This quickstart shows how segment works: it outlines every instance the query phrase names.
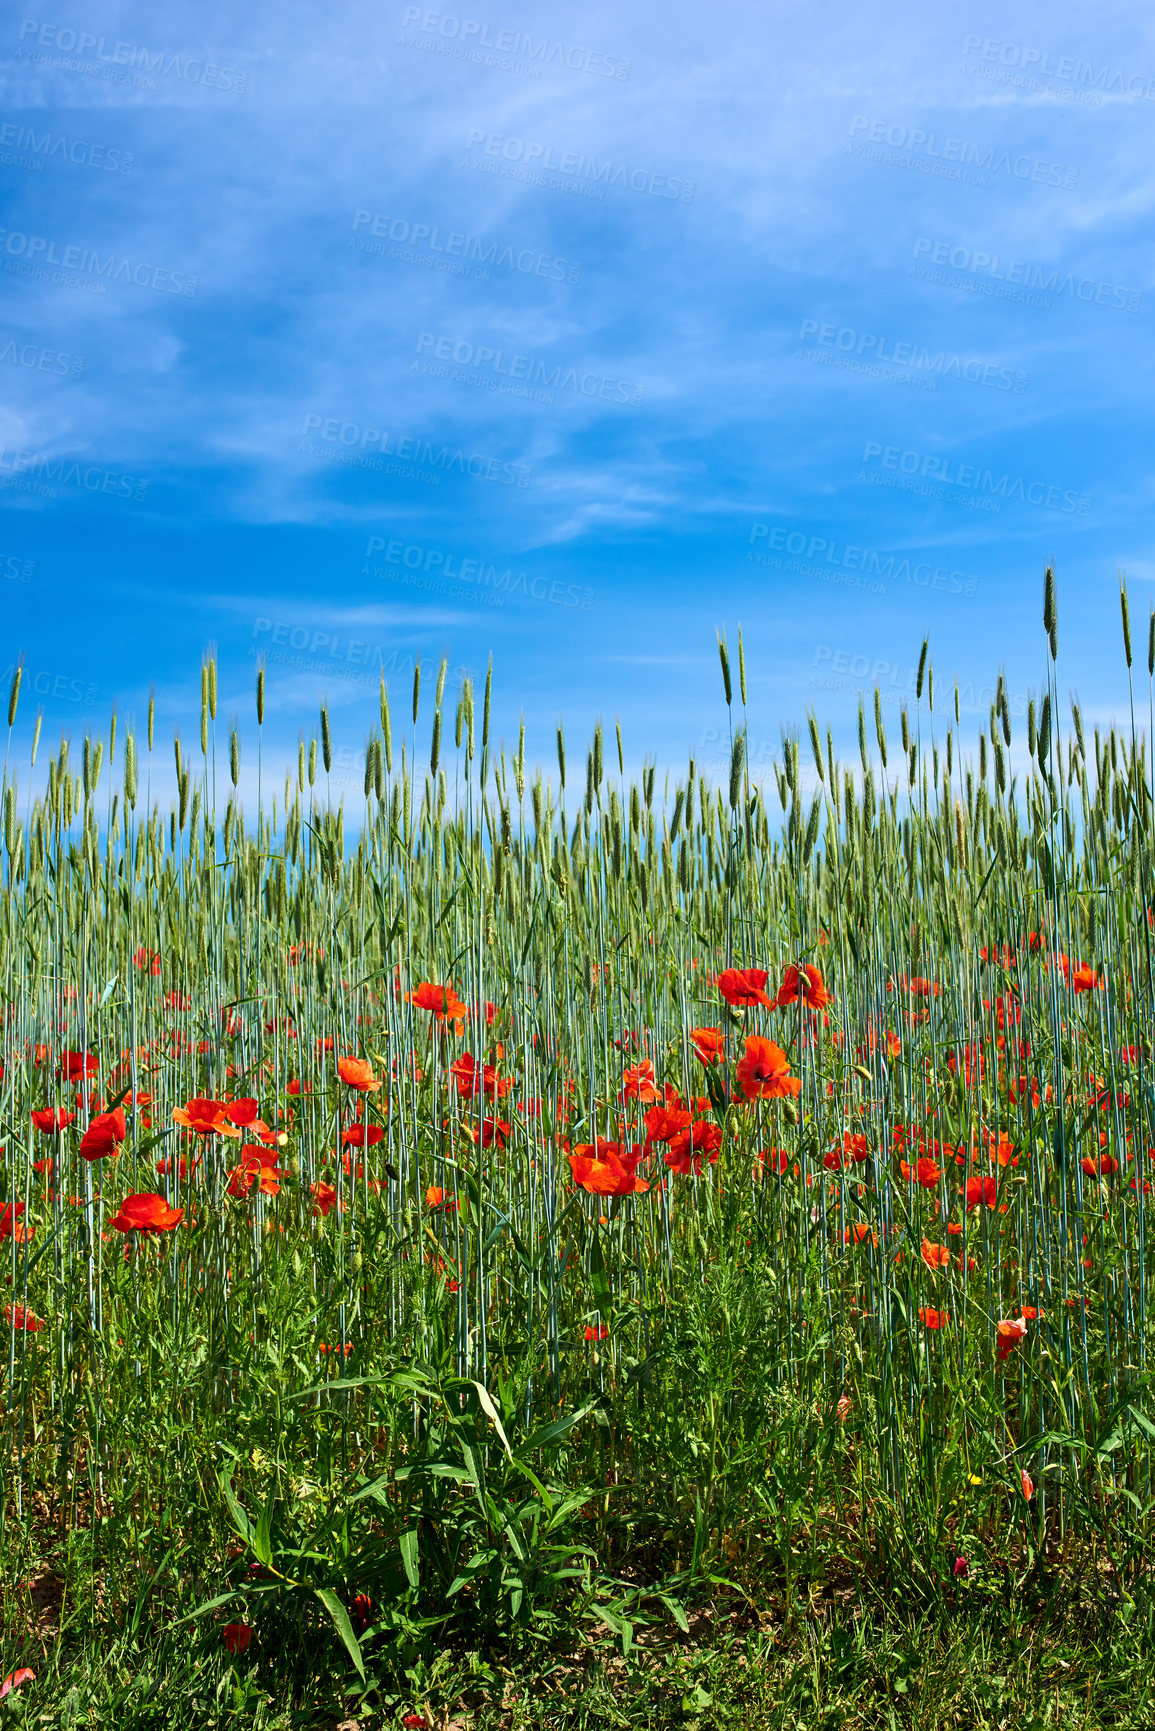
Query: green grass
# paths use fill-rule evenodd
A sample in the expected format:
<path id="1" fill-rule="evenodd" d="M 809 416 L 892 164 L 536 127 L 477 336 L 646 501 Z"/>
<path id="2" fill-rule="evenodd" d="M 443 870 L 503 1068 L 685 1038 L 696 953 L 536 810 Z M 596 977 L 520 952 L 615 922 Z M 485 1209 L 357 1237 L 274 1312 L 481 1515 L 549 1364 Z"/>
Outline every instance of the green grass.
<path id="1" fill-rule="evenodd" d="M 735 745 L 730 782 L 627 780 L 595 730 L 581 787 L 545 776 L 495 746 L 467 685 L 450 720 L 439 670 L 426 771 L 417 772 L 419 687 L 402 743 L 384 689 L 356 827 L 326 796 L 330 718 L 275 797 L 261 778 L 253 815 L 240 807 L 241 733 L 233 725 L 218 786 L 215 665 L 204 666 L 199 769 L 178 742 L 174 809 L 150 805 L 154 727 L 84 741 L 77 775 L 65 740 L 34 792 L 39 723 L 24 771 L 12 690 L 3 790 L 0 1257 L 13 1309 L 3 1327 L 0 1672 L 35 1670 L 0 1710 L 26 1724 L 398 1724 L 406 1711 L 473 1725 L 1141 1725 L 1151 1722 L 1152 1348 L 1152 796 L 1144 738 L 1060 725 L 1053 652 L 1022 754 L 1002 692 L 971 758 L 925 657 L 900 743 L 863 715 L 853 775 L 812 720 L 767 777 L 769 806 L 744 764 L 745 668 L 721 662 Z M 183 1215 L 171 1231 L 129 1231 L 124 1198 L 151 1192 Z M 734 1007 L 716 984 L 729 968 L 758 970 L 766 1001 Z M 819 969 L 828 1004 L 774 1003 L 800 965 Z M 453 987 L 463 1007 L 439 1020 L 411 996 L 422 982 Z M 340 1058 L 365 1059 L 381 1088 L 366 1093 L 338 1075 Z M 81 1140 L 94 1117 L 120 1110 L 105 1150 Z M 242 1620 L 254 1631 L 248 1651 L 229 1654 L 221 1631 Z M 58 1133 L 32 1124 L 48 1107 L 77 1113 Z M 659 1122 L 653 1092 L 690 1120 Z"/>

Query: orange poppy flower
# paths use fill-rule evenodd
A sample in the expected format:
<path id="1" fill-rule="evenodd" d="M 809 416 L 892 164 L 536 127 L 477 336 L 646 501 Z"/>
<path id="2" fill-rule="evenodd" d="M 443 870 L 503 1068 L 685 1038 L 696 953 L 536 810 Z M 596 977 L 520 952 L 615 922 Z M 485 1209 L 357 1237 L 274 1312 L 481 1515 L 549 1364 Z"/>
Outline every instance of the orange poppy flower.
<path id="1" fill-rule="evenodd" d="M 646 1059 L 624 1072 L 622 1088 L 618 1096 L 619 1101 L 637 1100 L 641 1104 L 651 1104 L 660 1098 L 655 1076 L 653 1060 Z"/>
<path id="2" fill-rule="evenodd" d="M 931 1308 L 920 1308 L 918 1313 L 919 1319 L 928 1330 L 937 1330 L 950 1322 L 950 1313 Z"/>
<path id="3" fill-rule="evenodd" d="M 349 1056 L 338 1058 L 337 1065 L 338 1074 L 342 1082 L 360 1092 L 378 1092 L 383 1084 L 374 1076 L 372 1064 L 367 1060 Z"/>
<path id="4" fill-rule="evenodd" d="M 1003 1362 L 1027 1334 L 1027 1320 L 1025 1314 L 1018 1318 L 999 1320 L 996 1325 L 998 1359 Z"/>
<path id="5" fill-rule="evenodd" d="M 936 1161 L 930 1156 L 921 1156 L 913 1169 L 905 1160 L 900 1161 L 900 1171 L 904 1180 L 909 1182 L 913 1179 L 922 1187 L 929 1190 L 936 1188 L 941 1176 L 941 1170 Z"/>
<path id="6" fill-rule="evenodd" d="M 405 995 L 405 1000 L 417 1008 L 430 1012 L 436 1021 L 443 1024 L 453 1022 L 458 1035 L 464 1032 L 464 1019 L 468 1012 L 467 1007 L 457 996 L 453 987 L 426 982 L 418 985 L 416 991 Z"/>
<path id="7" fill-rule="evenodd" d="M 279 1194 L 280 1184 L 283 1175 L 277 1165 L 278 1153 L 259 1147 L 248 1146 L 242 1149 L 240 1163 L 230 1174 L 230 1179 L 227 1189 L 228 1194 L 239 1200 L 247 1199 L 255 1182 L 261 1194 L 272 1197 Z"/>
<path id="8" fill-rule="evenodd" d="M 720 1062 L 725 1055 L 726 1037 L 722 1031 L 711 1028 L 694 1028 L 689 1031 L 689 1039 L 697 1055 L 705 1065 Z"/>
<path id="9" fill-rule="evenodd" d="M 761 1036 L 747 1036 L 744 1055 L 737 1065 L 736 1076 L 738 1084 L 747 1099 L 772 1099 L 794 1097 L 801 1093 L 801 1079 L 789 1076 L 789 1058 L 775 1043 Z"/>
<path id="10" fill-rule="evenodd" d="M 23 1202 L 8 1203 L 0 1212 L 0 1241 L 10 1239 L 17 1243 L 24 1243 L 30 1241 L 35 1232 L 35 1228 L 23 1226 L 20 1219 L 26 1213 L 26 1206 Z"/>
<path id="11" fill-rule="evenodd" d="M 807 1007 L 814 1009 L 820 1008 L 830 1003 L 831 999 L 825 987 L 820 971 L 812 965 L 795 966 L 786 966 L 776 1001 L 778 1008 L 785 1008 L 798 1002 L 800 998 Z"/>
<path id="12" fill-rule="evenodd" d="M 454 1078 L 459 1095 L 465 1099 L 472 1099 L 483 1093 L 490 1099 L 503 1099 L 513 1087 L 513 1078 L 500 1078 L 496 1066 L 489 1064 L 477 1065 L 471 1053 L 466 1052 L 449 1066 L 450 1073 Z"/>
<path id="13" fill-rule="evenodd" d="M 448 1213 L 457 1211 L 458 1207 L 456 1198 L 451 1195 L 447 1198 L 443 1188 L 436 1186 L 429 1186 L 426 1192 L 426 1206 L 432 1210 L 443 1208 Z"/>
<path id="14" fill-rule="evenodd" d="M 337 1202 L 337 1192 L 335 1186 L 324 1182 L 315 1182 L 309 1187 L 314 1199 L 313 1217 L 327 1216 Z"/>
<path id="15" fill-rule="evenodd" d="M 922 1259 L 928 1268 L 932 1271 L 948 1267 L 951 1261 L 951 1253 L 943 1246 L 935 1244 L 924 1238 L 922 1242 L 921 1253 Z"/>
<path id="16" fill-rule="evenodd" d="M 173 1230 L 184 1218 L 184 1209 L 172 1209 L 161 1195 L 154 1193 L 134 1193 L 125 1198 L 118 1213 L 109 1223 L 114 1229 L 126 1233 L 132 1231 L 157 1232 Z"/>
<path id="17" fill-rule="evenodd" d="M 1090 1177 L 1114 1174 L 1120 1170 L 1119 1163 L 1115 1157 L 1108 1154 L 1084 1157 L 1080 1162 L 1083 1172 Z"/>
<path id="18" fill-rule="evenodd" d="M 241 1130 L 228 1119 L 228 1103 L 207 1097 L 196 1097 L 186 1102 L 185 1106 L 173 1109 L 172 1118 L 175 1123 L 201 1136 L 221 1135 L 240 1140 Z"/>
<path id="19" fill-rule="evenodd" d="M 645 1149 L 639 1145 L 626 1150 L 619 1142 L 597 1138 L 594 1144 L 579 1144 L 567 1155 L 575 1183 L 592 1195 L 628 1195 L 648 1191 L 648 1183 L 636 1177 L 636 1168 L 645 1154 Z"/>
<path id="20" fill-rule="evenodd" d="M 1025 1500 L 1029 1502 L 1033 1496 L 1034 1487 L 1033 1482 L 1025 1470 L 1021 1469 L 1020 1474 L 1020 1478 L 1022 1493 Z"/>
<path id="21" fill-rule="evenodd" d="M 766 971 L 755 969 L 742 969 L 730 968 L 717 975 L 716 984 L 719 992 L 727 1004 L 736 1008 L 749 1008 L 759 1006 L 771 1008 L 773 1003 L 764 990 L 768 976 Z"/>

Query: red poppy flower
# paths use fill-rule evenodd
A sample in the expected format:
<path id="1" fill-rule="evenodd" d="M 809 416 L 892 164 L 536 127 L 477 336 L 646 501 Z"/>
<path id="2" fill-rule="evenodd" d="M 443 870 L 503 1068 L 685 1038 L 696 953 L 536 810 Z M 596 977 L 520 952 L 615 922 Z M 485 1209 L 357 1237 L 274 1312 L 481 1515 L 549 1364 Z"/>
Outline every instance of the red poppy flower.
<path id="1" fill-rule="evenodd" d="M 190 1177 L 201 1163 L 201 1157 L 197 1156 L 189 1160 L 184 1157 L 168 1156 L 156 1162 L 156 1170 L 159 1176 L 178 1175 L 183 1182 Z"/>
<path id="2" fill-rule="evenodd" d="M 374 1146 L 384 1138 L 384 1131 L 380 1126 L 356 1123 L 345 1128 L 341 1134 L 341 1142 L 343 1146 Z"/>
<path id="3" fill-rule="evenodd" d="M 689 1031 L 690 1042 L 701 1061 L 707 1065 L 720 1062 L 725 1055 L 726 1037 L 722 1031 L 711 1028 L 694 1028 Z"/>
<path id="4" fill-rule="evenodd" d="M 1024 1499 L 1029 1502 L 1033 1496 L 1034 1487 L 1033 1482 L 1025 1470 L 1021 1469 L 1020 1474 L 1021 1488 Z"/>
<path id="5" fill-rule="evenodd" d="M 722 1139 L 722 1130 L 716 1123 L 706 1120 L 697 1120 L 681 1130 L 672 1138 L 664 1155 L 665 1165 L 680 1175 L 701 1175 L 703 1157 L 708 1158 L 710 1164 L 716 1163 Z"/>
<path id="6" fill-rule="evenodd" d="M 785 1174 L 790 1167 L 792 1156 L 786 1149 L 767 1149 L 754 1154 L 754 1177 L 760 1177 L 764 1168 L 779 1175 Z"/>
<path id="7" fill-rule="evenodd" d="M 314 1199 L 314 1206 L 312 1213 L 314 1217 L 327 1216 L 337 1202 L 337 1192 L 335 1186 L 324 1182 L 315 1182 L 309 1187 Z"/>
<path id="8" fill-rule="evenodd" d="M 378 1092 L 383 1084 L 374 1075 L 372 1065 L 369 1061 L 350 1056 L 338 1058 L 337 1065 L 338 1074 L 342 1082 L 360 1092 Z"/>
<path id="9" fill-rule="evenodd" d="M 241 1152 L 240 1164 L 229 1174 L 228 1194 L 239 1200 L 247 1198 L 256 1183 L 261 1194 L 272 1197 L 279 1195 L 280 1183 L 283 1175 L 277 1165 L 278 1153 L 259 1147 L 244 1147 Z"/>
<path id="10" fill-rule="evenodd" d="M 406 1000 L 417 1008 L 429 1012 L 438 1023 L 445 1024 L 452 1022 L 458 1035 L 464 1033 L 464 1020 L 468 1012 L 467 1006 L 458 998 L 453 987 L 426 982 L 419 985 L 415 992 L 405 995 Z"/>
<path id="11" fill-rule="evenodd" d="M 1102 988 L 1103 982 L 1092 966 L 1084 964 L 1078 967 L 1071 976 L 1071 987 L 1073 992 L 1077 994 Z"/>
<path id="12" fill-rule="evenodd" d="M 24 1667 L 16 1670 L 0 1681 L 0 1700 L 6 1698 L 12 1690 L 35 1678 L 35 1674 L 30 1668 Z"/>
<path id="13" fill-rule="evenodd" d="M 843 1240 L 845 1244 L 860 1244 L 868 1241 L 876 1248 L 878 1244 L 878 1236 L 866 1222 L 860 1222 L 845 1230 Z"/>
<path id="14" fill-rule="evenodd" d="M 462 1131 L 476 1147 L 479 1142 L 483 1149 L 493 1146 L 504 1149 L 512 1129 L 511 1123 L 505 1120 L 488 1117 L 482 1119 L 479 1136 L 477 1128 L 471 1124 L 461 1124 Z"/>
<path id="15" fill-rule="evenodd" d="M 250 1126 L 258 1119 L 259 1103 L 255 1098 L 246 1097 L 229 1102 L 225 1108 L 225 1117 L 234 1125 L 243 1128 Z"/>
<path id="16" fill-rule="evenodd" d="M 458 1205 L 455 1197 L 451 1195 L 447 1198 L 443 1188 L 436 1186 L 431 1186 L 427 1188 L 425 1200 L 427 1207 L 434 1211 L 443 1207 L 447 1213 L 457 1211 Z"/>
<path id="17" fill-rule="evenodd" d="M 976 1044 L 970 1044 L 963 1048 L 961 1053 L 949 1051 L 946 1058 L 947 1067 L 953 1075 L 957 1075 L 961 1066 L 967 1088 L 971 1087 L 976 1076 L 981 1082 L 985 1073 L 985 1057 Z"/>
<path id="18" fill-rule="evenodd" d="M 923 1156 L 918 1159 L 913 1169 L 906 1161 L 900 1161 L 900 1171 L 904 1180 L 908 1182 L 913 1178 L 921 1187 L 930 1190 L 936 1188 L 941 1177 L 941 1169 L 932 1157 Z"/>
<path id="19" fill-rule="evenodd" d="M 935 1244 L 924 1238 L 922 1242 L 921 1253 L 922 1259 L 928 1268 L 932 1271 L 948 1267 L 951 1261 L 951 1253 L 943 1246 Z"/>
<path id="20" fill-rule="evenodd" d="M 767 972 L 762 970 L 729 968 L 717 975 L 716 984 L 719 992 L 727 1004 L 736 1008 L 749 1008 L 757 1006 L 772 1008 L 772 1002 L 764 990 L 768 977 Z"/>
<path id="21" fill-rule="evenodd" d="M 955 1578 L 965 1578 L 969 1571 L 969 1563 L 968 1559 L 962 1556 L 956 1556 L 953 1566 L 952 1573 Z"/>
<path id="22" fill-rule="evenodd" d="M 577 1144 L 568 1155 L 574 1182 L 590 1194 L 608 1196 L 642 1193 L 648 1190 L 648 1183 L 637 1177 L 636 1168 L 645 1154 L 645 1149 L 639 1145 L 625 1150 L 621 1143 L 597 1138 L 594 1144 Z"/>
<path id="23" fill-rule="evenodd" d="M 3 1314 L 3 1320 L 16 1330 L 31 1333 L 38 1332 L 46 1328 L 47 1324 L 21 1305 L 17 1303 L 8 1305 Z"/>
<path id="24" fill-rule="evenodd" d="M 1018 1318 L 999 1320 L 996 1325 L 998 1359 L 1003 1362 L 1027 1334 L 1027 1317 L 1023 1315 Z"/>
<path id="25" fill-rule="evenodd" d="M 232 1622 L 223 1626 L 222 1639 L 227 1651 L 234 1654 L 246 1651 L 250 1644 L 254 1631 L 253 1627 L 244 1622 Z"/>
<path id="26" fill-rule="evenodd" d="M 96 1074 L 98 1061 L 95 1055 L 71 1051 L 67 1051 L 60 1054 L 58 1061 L 58 1074 L 61 1079 L 71 1082 Z"/>
<path id="27" fill-rule="evenodd" d="M 23 1226 L 20 1219 L 26 1213 L 26 1206 L 23 1202 L 8 1203 L 0 1212 L 0 1240 L 12 1239 L 17 1243 L 24 1243 L 30 1241 L 35 1232 L 35 1228 Z"/>
<path id="28" fill-rule="evenodd" d="M 91 1161 L 107 1156 L 116 1157 L 126 1134 L 126 1121 L 123 1109 L 118 1107 L 114 1112 L 100 1114 L 92 1119 L 79 1145 L 78 1151 L 83 1158 Z"/>
<path id="29" fill-rule="evenodd" d="M 748 1036 L 745 1042 L 745 1053 L 736 1068 L 737 1082 L 747 1099 L 770 1099 L 794 1097 L 801 1093 L 801 1079 L 789 1076 L 789 1057 L 775 1044 L 762 1036 Z"/>
<path id="30" fill-rule="evenodd" d="M 1087 1176 L 1092 1177 L 1099 1175 L 1110 1175 L 1119 1171 L 1119 1162 L 1115 1157 L 1108 1154 L 1084 1157 L 1080 1163 L 1083 1171 Z"/>
<path id="31" fill-rule="evenodd" d="M 59 1133 L 76 1121 L 77 1113 L 61 1108 L 54 1109 L 50 1107 L 31 1111 L 30 1115 L 33 1126 L 44 1134 Z"/>
<path id="32" fill-rule="evenodd" d="M 472 1099 L 483 1093 L 490 1099 L 503 1099 L 513 1087 L 513 1078 L 500 1078 L 496 1066 L 489 1064 L 477 1065 L 471 1053 L 466 1052 L 449 1066 L 450 1073 L 454 1078 L 459 1095 L 465 1099 Z"/>
<path id="33" fill-rule="evenodd" d="M 133 959 L 134 966 L 141 971 L 148 969 L 154 977 L 159 977 L 161 970 L 161 958 L 159 953 L 141 946 L 134 952 Z"/>
<path id="34" fill-rule="evenodd" d="M 801 1000 L 810 1008 L 815 1009 L 822 1007 L 832 1002 L 819 970 L 811 965 L 805 965 L 801 968 L 791 965 L 786 967 L 776 1001 L 779 1008 L 785 1008 Z"/>
<path id="35" fill-rule="evenodd" d="M 185 1106 L 173 1109 L 172 1118 L 175 1123 L 201 1136 L 221 1135 L 240 1140 L 241 1131 L 228 1117 L 229 1108 L 228 1103 L 208 1097 L 196 1097 L 186 1102 Z"/>
<path id="36" fill-rule="evenodd" d="M 967 1180 L 965 1188 L 965 1207 L 967 1211 L 982 1206 L 990 1208 L 996 1206 L 997 1182 L 993 1176 L 987 1177 L 975 1177 Z"/>
<path id="37" fill-rule="evenodd" d="M 608 1325 L 602 1324 L 596 1327 L 586 1326 L 584 1330 L 584 1337 L 587 1342 L 595 1342 L 609 1338 L 610 1332 Z"/>
<path id="38" fill-rule="evenodd" d="M 931 1308 L 919 1308 L 919 1319 L 928 1330 L 936 1330 L 948 1324 L 950 1320 L 949 1313 Z"/>
<path id="39" fill-rule="evenodd" d="M 900 976 L 897 984 L 897 989 L 912 997 L 936 997 L 941 995 L 941 987 L 937 982 L 921 977 Z M 888 990 L 894 992 L 896 988 L 894 982 L 888 982 Z"/>
<path id="40" fill-rule="evenodd" d="M 647 1144 L 667 1144 L 692 1122 L 692 1112 L 682 1107 L 675 1094 L 671 1102 L 672 1090 L 667 1090 L 667 1103 L 653 1106 L 645 1117 Z"/>
<path id="41" fill-rule="evenodd" d="M 650 1104 L 660 1098 L 655 1076 L 653 1060 L 646 1059 L 623 1073 L 623 1085 L 618 1097 L 620 1101 L 636 1100 L 641 1104 Z"/>
<path id="42" fill-rule="evenodd" d="M 184 1218 L 184 1209 L 172 1209 L 161 1195 L 154 1193 L 133 1193 L 124 1199 L 120 1211 L 109 1223 L 114 1229 L 126 1233 L 132 1231 L 157 1232 L 173 1230 Z"/>

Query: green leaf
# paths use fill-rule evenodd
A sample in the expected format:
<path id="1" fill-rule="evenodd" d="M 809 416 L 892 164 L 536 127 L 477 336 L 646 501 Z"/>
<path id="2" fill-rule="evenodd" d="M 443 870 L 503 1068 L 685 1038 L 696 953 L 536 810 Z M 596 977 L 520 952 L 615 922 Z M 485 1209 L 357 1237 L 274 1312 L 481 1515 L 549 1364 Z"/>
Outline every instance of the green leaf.
<path id="1" fill-rule="evenodd" d="M 676 1601 L 664 1594 L 660 1594 L 659 1597 L 661 1602 L 666 1608 L 684 1633 L 689 1633 L 689 1624 L 684 1607 Z"/>
<path id="2" fill-rule="evenodd" d="M 474 1381 L 473 1386 L 477 1391 L 479 1400 L 484 1410 L 492 1421 L 508 1457 L 513 1459 L 513 1453 L 496 1407 L 490 1395 L 481 1382 Z"/>
<path id="3" fill-rule="evenodd" d="M 606 1272 L 604 1257 L 599 1236 L 595 1233 L 590 1243 L 589 1266 L 591 1288 L 598 1310 L 607 1316 L 612 1312 L 612 1296 Z"/>
<path id="4" fill-rule="evenodd" d="M 416 1529 L 410 1529 L 399 1536 L 399 1549 L 407 1578 L 412 1589 L 417 1590 L 419 1586 L 418 1555 L 418 1534 Z"/>
<path id="5" fill-rule="evenodd" d="M 210 1612 L 245 1596 L 243 1589 L 237 1589 L 231 1592 L 219 1595 L 176 1620 L 172 1626 L 177 1627 L 186 1622 L 195 1620 Z"/>
<path id="6" fill-rule="evenodd" d="M 315 1595 L 329 1613 L 335 1627 L 352 1659 L 357 1670 L 363 1681 L 367 1681 L 361 1649 L 355 1636 L 346 1611 L 335 1593 L 330 1588 L 314 1588 Z"/>
<path id="7" fill-rule="evenodd" d="M 518 1458 L 522 1459 L 527 1455 L 558 1440 L 593 1410 L 596 1402 L 590 1401 L 578 1410 L 566 1417 L 540 1427 L 521 1443 L 515 1453 Z"/>
<path id="8" fill-rule="evenodd" d="M 230 1475 L 226 1468 L 219 1476 L 222 1491 L 238 1531 L 248 1544 L 252 1546 L 254 1536 L 250 1521 L 238 1501 L 232 1487 Z"/>

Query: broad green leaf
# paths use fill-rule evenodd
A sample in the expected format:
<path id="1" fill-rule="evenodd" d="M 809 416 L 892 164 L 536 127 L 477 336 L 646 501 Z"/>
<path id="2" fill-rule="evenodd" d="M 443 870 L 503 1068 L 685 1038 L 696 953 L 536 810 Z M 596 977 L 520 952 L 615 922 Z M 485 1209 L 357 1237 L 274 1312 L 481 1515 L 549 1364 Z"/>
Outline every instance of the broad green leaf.
<path id="1" fill-rule="evenodd" d="M 406 1575 L 411 1587 L 416 1591 L 419 1586 L 418 1555 L 418 1534 L 416 1529 L 409 1529 L 399 1536 L 399 1548 Z"/>
<path id="2" fill-rule="evenodd" d="M 361 1649 L 354 1633 L 345 1608 L 334 1592 L 328 1588 L 314 1588 L 315 1595 L 329 1613 L 335 1627 L 352 1659 L 357 1670 L 363 1681 L 367 1681 Z"/>
<path id="3" fill-rule="evenodd" d="M 495 1405 L 490 1395 L 481 1382 L 474 1381 L 473 1386 L 477 1391 L 479 1400 L 483 1408 L 493 1423 L 507 1455 L 512 1459 L 512 1451 L 499 1414 Z"/>

